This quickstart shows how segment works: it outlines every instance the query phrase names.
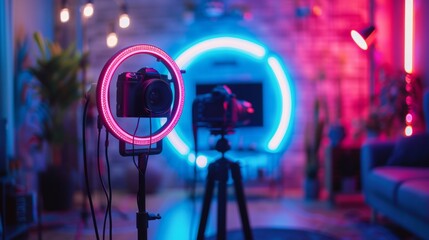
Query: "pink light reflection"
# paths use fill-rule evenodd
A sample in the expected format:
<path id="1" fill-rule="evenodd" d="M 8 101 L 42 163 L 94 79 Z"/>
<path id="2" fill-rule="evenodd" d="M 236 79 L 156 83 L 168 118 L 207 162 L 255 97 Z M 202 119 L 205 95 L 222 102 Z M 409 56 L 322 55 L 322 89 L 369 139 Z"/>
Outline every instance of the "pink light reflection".
<path id="1" fill-rule="evenodd" d="M 121 140 L 132 144 L 133 142 L 137 145 L 149 145 L 157 142 L 163 139 L 167 134 L 171 132 L 177 123 L 183 110 L 184 102 L 184 85 L 180 69 L 171 57 L 168 56 L 163 50 L 151 45 L 142 44 L 126 48 L 118 52 L 107 61 L 101 72 L 98 80 L 97 89 L 97 105 L 99 113 L 105 126 L 113 136 Z M 111 81 L 116 70 L 123 61 L 132 56 L 138 54 L 145 54 L 152 55 L 164 64 L 172 75 L 173 76 L 173 80 L 175 95 L 172 112 L 172 115 L 162 127 L 155 132 L 153 136 L 143 137 L 134 137 L 130 134 L 121 128 L 114 118 L 110 109 L 109 92 Z"/>
<path id="2" fill-rule="evenodd" d="M 406 116 L 406 123 L 412 123 L 413 119 L 413 117 L 411 113 L 408 113 Z"/>

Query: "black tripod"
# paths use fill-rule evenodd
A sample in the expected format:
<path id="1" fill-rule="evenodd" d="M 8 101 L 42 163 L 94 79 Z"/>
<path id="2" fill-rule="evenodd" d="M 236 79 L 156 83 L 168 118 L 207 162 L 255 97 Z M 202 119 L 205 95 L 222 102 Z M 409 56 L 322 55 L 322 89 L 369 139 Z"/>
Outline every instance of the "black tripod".
<path id="1" fill-rule="evenodd" d="M 230 169 L 234 185 L 235 192 L 239 209 L 244 237 L 247 240 L 252 240 L 253 236 L 251 231 L 245 199 L 240 168 L 239 164 L 226 159 L 224 155 L 226 151 L 230 150 L 229 142 L 225 138 L 225 133 L 222 131 L 221 136 L 216 145 L 216 150 L 222 153 L 222 157 L 209 165 L 206 185 L 203 202 L 201 217 L 198 230 L 197 240 L 203 240 L 212 198 L 216 181 L 218 184 L 218 198 L 217 221 L 217 240 L 226 240 L 226 218 L 227 184 L 229 173 L 228 175 Z"/>
<path id="2" fill-rule="evenodd" d="M 120 141 L 119 149 L 121 156 L 138 156 L 138 161 L 137 165 L 139 174 L 137 199 L 138 211 L 136 214 L 136 225 L 138 233 L 138 240 L 148 240 L 148 233 L 149 221 L 154 220 L 161 219 L 161 216 L 158 214 L 153 214 L 146 211 L 146 185 L 145 179 L 146 171 L 148 160 L 148 156 L 161 153 L 162 149 L 162 141 L 157 142 L 155 148 L 150 147 L 147 149 L 131 149 L 133 150 L 126 149 L 125 142 Z"/>
<path id="3" fill-rule="evenodd" d="M 147 165 L 147 155 L 141 154 L 138 157 L 139 182 L 139 187 L 137 197 L 138 211 L 136 214 L 136 224 L 138 231 L 138 240 L 147 240 L 147 230 L 149 226 L 149 220 L 156 220 L 162 217 L 158 214 L 151 214 L 146 211 L 145 188 L 145 173 Z"/>

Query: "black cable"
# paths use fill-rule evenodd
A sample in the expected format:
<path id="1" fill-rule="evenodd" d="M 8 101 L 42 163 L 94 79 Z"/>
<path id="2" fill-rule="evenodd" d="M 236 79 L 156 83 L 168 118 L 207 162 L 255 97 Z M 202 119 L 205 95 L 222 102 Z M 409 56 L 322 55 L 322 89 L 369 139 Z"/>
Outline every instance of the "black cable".
<path id="1" fill-rule="evenodd" d="M 132 150 L 133 162 L 135 166 L 139 171 L 141 174 L 141 170 L 139 168 L 135 159 L 135 144 L 134 142 L 135 138 L 140 122 L 140 118 L 139 116 L 132 138 Z M 146 156 L 146 161 L 148 161 L 151 150 L 152 144 L 152 115 L 150 115 L 149 118 L 149 141 L 148 154 L 144 155 Z"/>
<path id="2" fill-rule="evenodd" d="M 197 120 L 195 114 L 192 114 L 192 128 L 194 144 L 195 158 L 194 164 L 193 167 L 193 182 L 191 192 L 191 196 L 194 201 L 195 201 L 196 195 L 197 175 L 197 168 L 198 148 L 198 125 Z M 194 110 L 194 105 L 193 107 L 193 112 Z"/>
<path id="3" fill-rule="evenodd" d="M 190 240 L 194 239 L 193 238 L 193 231 L 195 223 L 196 207 L 197 209 L 196 202 L 196 198 L 197 178 L 197 167 L 198 147 L 198 126 L 197 126 L 195 118 L 193 116 L 192 122 L 193 122 L 192 126 L 193 132 L 194 147 L 195 155 L 195 159 L 193 167 L 193 176 L 191 190 L 191 201 L 192 205 L 191 216 L 190 224 L 189 235 Z"/>
<path id="4" fill-rule="evenodd" d="M 3 181 L 1 184 L 1 191 L 2 195 L 1 204 L 2 207 L 1 218 L 2 234 L 2 240 L 6 240 L 6 226 L 5 221 L 6 221 L 5 217 L 6 207 L 6 192 L 5 187 L 6 189 L 6 184 L 3 184 Z"/>
<path id="5" fill-rule="evenodd" d="M 107 178 L 109 194 L 108 206 L 106 210 L 108 211 L 109 219 L 109 239 L 111 240 L 112 238 L 112 194 L 111 178 L 110 169 L 110 162 L 108 156 L 109 137 L 109 133 L 107 129 L 106 130 L 105 150 L 105 155 L 107 171 Z"/>
<path id="6" fill-rule="evenodd" d="M 140 120 L 140 116 L 137 121 L 135 129 L 133 134 L 132 141 L 132 156 L 133 162 L 136 168 L 140 171 L 140 169 L 139 169 L 137 164 L 135 160 L 135 142 L 134 144 L 135 137 L 139 126 Z"/>
<path id="7" fill-rule="evenodd" d="M 151 111 L 149 118 L 149 145 L 148 152 L 149 154 L 147 154 L 147 160 L 145 161 L 148 161 L 149 157 L 150 151 L 151 153 L 152 141 L 152 113 Z"/>
<path id="8" fill-rule="evenodd" d="M 86 133 L 85 129 L 86 125 L 86 120 L 89 102 L 90 102 L 90 98 L 88 97 L 85 102 L 83 118 L 82 123 L 82 128 L 83 148 L 83 154 L 85 182 L 87 191 L 87 196 L 90 204 L 91 214 L 93 222 L 96 239 L 99 240 L 99 234 L 96 219 L 93 202 L 91 193 L 89 185 L 88 166 L 87 159 L 86 138 Z"/>
<path id="9" fill-rule="evenodd" d="M 97 148 L 97 166 L 99 178 L 103 190 L 106 198 L 106 202 L 109 202 L 109 198 L 107 190 L 105 186 L 104 181 L 102 177 L 101 170 L 100 154 L 100 150 L 101 134 L 102 124 L 100 116 L 98 116 L 97 128 L 98 128 Z M 103 230 L 102 239 L 104 240 L 105 238 L 105 233 L 107 214 L 107 210 L 106 208 L 105 212 L 103 224 Z"/>
<path id="10" fill-rule="evenodd" d="M 193 176 L 193 182 L 191 192 L 191 198 L 192 208 L 191 213 L 190 228 L 189 232 L 190 238 L 190 240 L 194 239 L 193 236 L 193 231 L 195 222 L 196 210 L 197 206 L 196 201 L 196 196 L 197 178 L 197 162 L 196 164 L 197 158 L 197 152 L 195 152 L 195 158 Z"/>

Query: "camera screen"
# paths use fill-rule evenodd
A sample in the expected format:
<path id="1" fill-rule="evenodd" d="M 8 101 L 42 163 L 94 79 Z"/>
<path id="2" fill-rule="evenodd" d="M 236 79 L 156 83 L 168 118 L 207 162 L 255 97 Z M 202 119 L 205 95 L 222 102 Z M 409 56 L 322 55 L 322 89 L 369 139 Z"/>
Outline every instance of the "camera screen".
<path id="1" fill-rule="evenodd" d="M 213 88 L 219 85 L 227 85 L 231 90 L 233 94 L 235 94 L 237 99 L 241 100 L 245 100 L 251 103 L 253 108 L 254 108 L 255 112 L 254 114 L 250 115 L 250 122 L 243 127 L 263 127 L 263 92 L 262 83 L 208 83 L 206 84 L 196 84 L 196 95 L 204 94 L 209 93 L 213 90 Z"/>

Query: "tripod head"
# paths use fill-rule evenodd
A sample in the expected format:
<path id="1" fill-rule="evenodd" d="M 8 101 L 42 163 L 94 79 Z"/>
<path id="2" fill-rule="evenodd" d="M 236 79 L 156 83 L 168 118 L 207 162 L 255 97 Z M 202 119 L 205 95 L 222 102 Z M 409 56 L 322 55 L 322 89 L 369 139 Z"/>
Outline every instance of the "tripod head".
<path id="1" fill-rule="evenodd" d="M 222 153 L 222 156 L 229 150 L 231 149 L 231 146 L 229 142 L 225 137 L 224 135 L 221 135 L 221 137 L 217 142 L 215 146 L 215 148 L 217 151 Z"/>

